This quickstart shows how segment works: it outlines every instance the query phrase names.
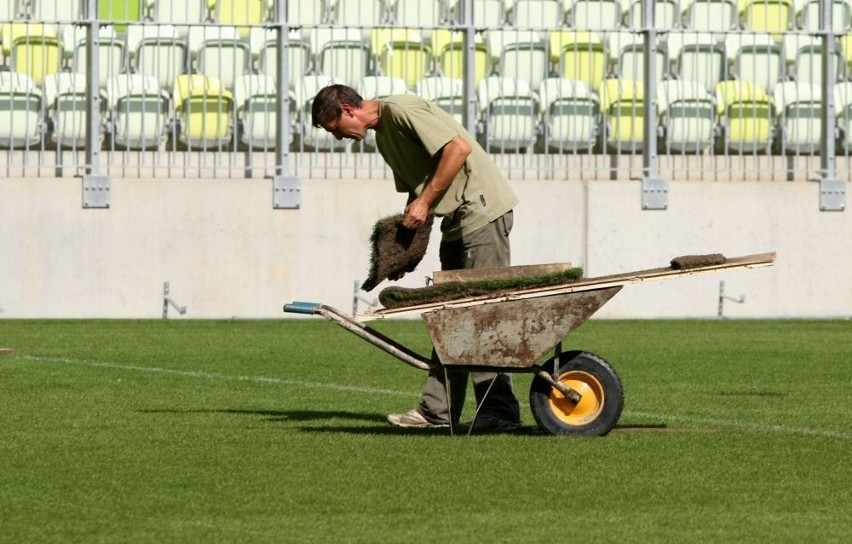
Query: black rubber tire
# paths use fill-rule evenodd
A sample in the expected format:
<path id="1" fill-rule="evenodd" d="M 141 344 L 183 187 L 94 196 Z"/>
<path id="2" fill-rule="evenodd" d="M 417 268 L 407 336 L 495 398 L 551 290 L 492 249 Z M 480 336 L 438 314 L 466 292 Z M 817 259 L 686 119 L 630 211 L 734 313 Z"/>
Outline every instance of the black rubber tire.
<path id="1" fill-rule="evenodd" d="M 565 410 L 571 411 L 571 404 L 544 379 L 536 375 L 532 381 L 530 392 L 530 407 L 537 424 L 543 431 L 557 435 L 604 436 L 617 424 L 623 409 L 624 401 L 624 392 L 621 380 L 611 365 L 602 358 L 592 353 L 580 351 L 563 352 L 559 357 L 561 363 L 558 374 L 559 379 L 579 379 L 587 381 L 592 385 L 578 406 L 592 409 L 593 413 L 588 416 L 593 418 L 574 418 L 572 414 L 566 414 Z M 556 358 L 551 358 L 542 367 L 552 375 L 556 364 Z"/>

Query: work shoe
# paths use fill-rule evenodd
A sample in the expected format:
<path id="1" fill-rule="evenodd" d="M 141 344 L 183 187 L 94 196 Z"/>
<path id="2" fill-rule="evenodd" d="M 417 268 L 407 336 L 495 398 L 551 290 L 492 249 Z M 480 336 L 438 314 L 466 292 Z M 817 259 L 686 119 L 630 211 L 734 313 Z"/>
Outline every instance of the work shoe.
<path id="1" fill-rule="evenodd" d="M 482 415 L 477 417 L 472 426 L 471 431 L 473 433 L 491 433 L 512 432 L 521 428 L 521 423 L 519 422 L 502 419 L 498 417 L 489 415 Z"/>
<path id="2" fill-rule="evenodd" d="M 391 414 L 387 416 L 387 421 L 391 424 L 395 426 L 407 428 L 444 428 L 450 426 L 446 423 L 433 423 L 428 420 L 419 412 L 415 409 L 414 409 L 402 414 Z"/>

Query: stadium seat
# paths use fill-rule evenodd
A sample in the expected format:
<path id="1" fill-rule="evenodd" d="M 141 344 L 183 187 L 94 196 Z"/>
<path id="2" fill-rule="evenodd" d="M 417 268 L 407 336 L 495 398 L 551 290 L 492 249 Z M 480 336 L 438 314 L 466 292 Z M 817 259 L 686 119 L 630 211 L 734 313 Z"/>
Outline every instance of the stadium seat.
<path id="1" fill-rule="evenodd" d="M 670 79 L 660 82 L 657 88 L 657 109 L 658 115 L 662 115 L 668 108 L 669 104 L 679 100 L 700 100 L 713 98 L 708 89 L 698 82 L 680 79 Z"/>
<path id="2" fill-rule="evenodd" d="M 150 37 L 142 38 L 138 43 L 134 57 L 135 72 L 155 77 L 161 89 L 170 94 L 174 87 L 175 79 L 180 75 L 187 73 L 189 68 L 189 57 L 187 44 L 184 39 L 178 37 L 175 30 L 175 35 L 171 37 Z"/>
<path id="3" fill-rule="evenodd" d="M 51 26 L 58 36 L 61 32 L 63 27 L 81 19 L 83 15 L 83 0 L 31 0 L 28 2 L 24 0 L 25 3 L 29 3 L 28 14 L 29 18 L 34 21 L 42 21 L 47 25 Z"/>
<path id="4" fill-rule="evenodd" d="M 402 27 L 431 26 L 437 26 L 443 24 L 448 21 L 449 17 L 446 3 L 442 1 L 435 1 L 425 2 L 421 0 L 396 0 L 389 8 L 388 15 L 394 25 Z"/>
<path id="5" fill-rule="evenodd" d="M 174 39 L 178 37 L 177 31 L 174 26 L 166 24 L 129 24 L 126 29 L 125 38 L 130 62 L 134 66 L 135 55 L 141 41 L 146 39 L 157 38 Z"/>
<path id="6" fill-rule="evenodd" d="M 333 20 L 336 26 L 345 27 L 361 27 L 366 26 L 370 27 L 379 26 L 388 23 L 388 15 L 386 11 L 386 4 L 384 0 L 335 0 L 333 12 L 334 12 Z"/>
<path id="7" fill-rule="evenodd" d="M 815 154 L 819 152 L 822 139 L 822 103 L 818 100 L 796 100 L 786 103 L 783 110 L 779 109 L 780 115 L 779 124 L 780 130 L 778 139 L 781 152 L 785 154 Z"/>
<path id="8" fill-rule="evenodd" d="M 98 84 L 100 88 L 104 89 L 110 79 L 114 76 L 127 71 L 128 63 L 125 41 L 117 37 L 99 37 L 97 46 L 98 70 Z M 83 41 L 77 43 L 74 49 L 73 70 L 84 75 L 87 69 L 87 43 Z"/>
<path id="9" fill-rule="evenodd" d="M 46 75 L 58 72 L 62 69 L 63 52 L 59 39 L 47 32 L 41 35 L 30 33 L 18 36 L 12 41 L 10 54 L 11 60 L 10 65 L 11 71 L 29 76 L 36 85 L 41 85 Z"/>
<path id="10" fill-rule="evenodd" d="M 806 32 L 816 32 L 820 30 L 820 26 L 819 11 L 821 0 L 808 0 L 801 8 L 798 12 L 798 17 L 800 21 L 800 28 Z M 832 28 L 837 34 L 842 34 L 849 30 L 850 20 L 850 4 L 845 0 L 830 0 L 830 4 L 832 8 Z"/>
<path id="11" fill-rule="evenodd" d="M 645 77 L 645 57 L 644 44 L 635 44 L 624 47 L 620 52 L 616 72 L 620 78 L 644 81 Z M 656 80 L 658 83 L 669 77 L 668 71 L 669 67 L 668 51 L 664 44 L 661 44 L 656 47 Z"/>
<path id="12" fill-rule="evenodd" d="M 661 0 L 655 2 L 655 28 L 659 30 L 670 30 L 681 26 L 681 19 L 682 15 L 678 0 Z M 634 29 L 642 28 L 642 18 L 643 4 L 642 0 L 634 0 L 630 5 L 626 14 L 625 18 L 627 26 Z"/>
<path id="13" fill-rule="evenodd" d="M 669 80 L 661 83 L 657 95 L 657 109 L 664 135 L 664 149 L 670 153 L 700 153 L 712 146 L 716 135 L 717 117 L 712 95 L 700 83 L 681 80 Z"/>
<path id="14" fill-rule="evenodd" d="M 461 124 L 463 124 L 464 98 L 463 95 L 463 80 L 434 75 L 423 78 L 415 87 L 415 93 L 434 103 L 449 113 Z"/>
<path id="15" fill-rule="evenodd" d="M 117 33 L 125 33 L 128 25 L 140 21 L 144 18 L 145 4 L 145 0 L 99 0 L 98 5 L 98 16 L 102 23 L 109 22 L 113 23 Z"/>
<path id="16" fill-rule="evenodd" d="M 569 30 L 551 31 L 548 38 L 551 61 L 558 66 L 557 74 L 561 77 L 568 79 L 581 81 L 594 90 L 598 90 L 605 78 L 608 62 L 608 55 L 599 34 L 593 32 Z"/>
<path id="17" fill-rule="evenodd" d="M 493 28 L 503 26 L 506 22 L 506 4 L 505 0 L 473 0 L 474 20 L 474 26 L 477 28 Z M 462 24 L 462 14 L 463 0 L 455 0 L 449 4 L 449 11 L 451 19 Z"/>
<path id="18" fill-rule="evenodd" d="M 745 6 L 742 17 L 746 29 L 758 32 L 768 32 L 773 34 L 777 40 L 782 39 L 784 33 L 792 28 L 794 19 L 793 0 L 748 0 Z"/>
<path id="19" fill-rule="evenodd" d="M 10 22 L 17 19 L 22 19 L 24 15 L 24 11 L 19 0 L 0 0 L 0 21 L 5 22 Z"/>
<path id="20" fill-rule="evenodd" d="M 564 153 L 569 152 L 591 151 L 595 146 L 599 138 L 600 116 L 600 107 L 598 99 L 590 88 L 584 82 L 559 78 L 549 78 L 542 81 L 538 91 L 542 113 L 542 128 L 537 146 L 539 151 Z"/>
<path id="21" fill-rule="evenodd" d="M 369 65 L 369 49 L 359 29 L 337 28 L 316 28 L 311 31 L 311 49 L 314 54 L 314 61 L 313 65 L 316 72 L 341 79 L 350 86 L 354 86 L 358 80 L 367 73 Z"/>
<path id="22" fill-rule="evenodd" d="M 251 26 L 245 25 L 253 25 L 258 26 L 268 20 L 269 14 L 268 6 L 272 4 L 264 0 L 214 0 L 215 4 L 212 10 L 214 19 L 220 24 L 236 26 L 238 32 L 241 38 L 247 38 L 249 34 Z"/>
<path id="23" fill-rule="evenodd" d="M 173 96 L 175 115 L 180 129 L 176 131 L 178 142 L 182 147 L 195 150 L 222 150 L 228 147 L 231 141 L 232 131 L 233 95 L 214 77 L 197 74 L 184 74 L 176 78 Z"/>
<path id="24" fill-rule="evenodd" d="M 277 31 L 270 31 L 260 28 L 253 28 L 250 36 L 255 38 L 250 40 L 252 46 L 252 50 L 256 52 L 257 62 L 257 69 L 260 74 L 270 76 L 277 79 Z M 296 81 L 309 71 L 311 64 L 311 51 L 309 43 L 300 30 L 291 30 L 288 36 L 288 60 L 289 88 L 294 90 Z"/>
<path id="25" fill-rule="evenodd" d="M 842 82 L 838 82 L 834 87 L 835 114 L 839 114 L 843 111 L 850 105 L 852 105 L 852 81 L 844 81 Z M 821 87 L 817 86 L 815 87 L 819 88 Z"/>
<path id="26" fill-rule="evenodd" d="M 265 150 L 275 149 L 277 125 L 277 86 L 273 77 L 259 74 L 245 74 L 237 78 L 234 92 L 237 116 L 239 123 L 238 143 L 246 149 Z M 295 103 L 295 95 L 290 90 L 290 119 L 292 124 L 296 114 Z M 292 130 L 289 125 L 286 130 Z"/>
<path id="27" fill-rule="evenodd" d="M 709 89 L 713 89 L 718 82 L 724 80 L 727 74 L 727 58 L 724 44 L 716 42 L 711 35 L 702 33 L 695 36 L 695 41 L 686 41 L 678 46 L 679 52 L 677 56 L 677 78 L 685 80 L 694 81 Z M 670 45 L 674 35 L 669 35 Z"/>
<path id="28" fill-rule="evenodd" d="M 46 76 L 44 83 L 44 92 L 47 116 L 51 128 L 48 132 L 48 139 L 51 144 L 58 149 L 81 150 L 85 148 L 87 127 L 86 119 L 87 99 L 87 86 L 84 74 L 72 72 L 60 72 Z M 101 100 L 101 115 L 106 112 L 106 98 L 102 89 L 99 93 Z M 99 143 L 103 138 L 103 134 L 99 132 L 98 137 Z"/>
<path id="29" fill-rule="evenodd" d="M 309 29 L 323 23 L 327 22 L 329 18 L 329 2 L 322 0 L 317 0 L 313 1 L 287 1 L 287 16 L 288 24 L 293 27 L 301 26 L 306 29 Z"/>
<path id="30" fill-rule="evenodd" d="M 197 59 L 199 51 L 206 41 L 215 40 L 229 40 L 233 42 L 239 42 L 240 38 L 236 28 L 232 26 L 204 25 L 199 26 L 193 26 L 189 28 L 186 38 L 191 63 Z"/>
<path id="31" fill-rule="evenodd" d="M 797 32 L 792 32 L 785 35 L 783 43 L 785 54 L 785 61 L 787 65 L 787 71 L 792 71 L 799 49 L 814 45 L 818 46 L 822 46 L 822 39 L 818 36 Z M 839 38 L 842 47 L 845 36 Z"/>
<path id="32" fill-rule="evenodd" d="M 632 30 L 628 29 L 619 29 L 606 33 L 606 50 L 608 54 L 608 72 L 616 72 L 621 51 L 627 47 L 637 45 L 641 47 L 644 43 L 644 39 L 643 35 Z"/>
<path id="33" fill-rule="evenodd" d="M 42 92 L 28 75 L 0 70 L 0 148 L 9 149 L 28 149 L 38 146 L 42 138 Z"/>
<path id="34" fill-rule="evenodd" d="M 233 89 L 237 77 L 251 71 L 251 53 L 249 44 L 243 40 L 231 38 L 223 38 L 219 39 L 209 39 L 204 41 L 197 54 L 197 65 L 200 73 L 217 78 L 226 89 Z"/>
<path id="35" fill-rule="evenodd" d="M 169 112 L 169 96 L 160 87 L 156 77 L 139 74 L 122 74 L 111 78 L 106 87 L 107 108 L 110 120 L 109 133 L 113 147 L 134 150 L 156 150 L 166 141 L 168 134 L 166 128 Z"/>
<path id="36" fill-rule="evenodd" d="M 738 48 L 731 47 L 727 49 L 728 54 L 733 56 L 733 75 L 739 79 L 753 81 L 765 89 L 768 93 L 772 93 L 776 84 L 784 78 L 786 67 L 783 47 L 773 41 L 769 35 L 764 35 L 769 42 L 763 43 L 741 43 Z M 760 35 L 750 35 L 756 37 Z"/>
<path id="37" fill-rule="evenodd" d="M 568 16 L 569 23 L 574 29 L 581 30 L 607 31 L 615 29 L 620 26 L 622 15 L 622 8 L 618 0 L 575 0 L 571 5 Z"/>
<path id="38" fill-rule="evenodd" d="M 7 61 L 11 53 L 12 44 L 18 37 L 33 36 L 39 36 L 58 37 L 55 28 L 51 25 L 23 20 L 21 21 L 9 21 L 0 23 L 0 43 L 2 43 L 2 55 Z"/>
<path id="39" fill-rule="evenodd" d="M 540 84 L 549 74 L 550 61 L 546 43 L 539 32 L 505 28 L 503 29 L 491 29 L 486 32 L 486 40 L 491 57 L 492 64 L 499 66 L 498 70 L 501 76 L 523 79 L 533 88 L 537 88 Z"/>
<path id="40" fill-rule="evenodd" d="M 732 0 L 692 0 L 683 5 L 687 28 L 701 32 L 728 32 L 738 27 L 738 11 L 737 4 Z"/>
<path id="41" fill-rule="evenodd" d="M 642 83 L 634 80 L 620 79 L 609 79 L 604 81 L 599 93 L 602 111 L 606 120 L 606 135 L 605 140 L 607 149 L 619 153 L 634 153 L 639 152 L 643 149 L 644 137 L 644 91 Z"/>
<path id="42" fill-rule="evenodd" d="M 174 26 L 180 36 L 186 38 L 192 25 L 198 25 L 210 21 L 210 17 L 209 0 L 156 0 L 153 10 L 153 19 L 158 22 L 170 24 Z"/>
<path id="43" fill-rule="evenodd" d="M 394 95 L 409 94 L 412 93 L 403 79 L 386 76 L 364 76 L 355 88 L 364 99 L 376 99 Z"/>
<path id="44" fill-rule="evenodd" d="M 459 32 L 451 32 L 447 29 L 439 29 L 431 33 L 432 52 L 436 55 L 437 63 L 441 75 L 453 78 L 464 78 L 464 36 Z M 486 44 L 480 34 L 477 34 L 474 43 L 474 85 L 478 85 L 491 71 L 490 58 Z"/>
<path id="45" fill-rule="evenodd" d="M 196 25 L 206 22 L 210 20 L 210 13 L 207 0 L 156 0 L 152 10 L 153 20 L 162 23 L 167 23 L 174 26 L 180 36 L 186 37 L 189 32 L 190 25 Z"/>
<path id="46" fill-rule="evenodd" d="M 560 26 L 564 20 L 565 16 L 562 0 L 516 0 L 511 8 L 510 21 L 517 29 L 528 29 L 552 27 Z"/>
<path id="47" fill-rule="evenodd" d="M 823 47 L 817 43 L 809 46 L 803 46 L 798 50 L 794 64 L 792 76 L 794 80 L 805 83 L 809 83 L 821 85 L 823 72 L 822 61 Z M 834 61 L 835 77 L 833 82 L 842 81 L 846 76 L 846 64 L 843 59 L 841 50 L 835 50 Z"/>
<path id="48" fill-rule="evenodd" d="M 724 140 L 722 144 L 722 150 L 732 151 L 741 154 L 769 151 L 773 144 L 776 120 L 776 115 L 773 101 L 760 86 L 752 82 L 733 80 L 719 82 L 715 89 L 717 112 L 721 112 L 724 129 Z"/>
<path id="49" fill-rule="evenodd" d="M 537 138 L 536 129 L 539 112 L 538 101 L 525 81 L 506 77 L 492 75 L 482 80 L 477 87 L 478 102 L 485 126 L 481 136 L 481 142 L 486 151 L 506 153 L 522 153 L 534 145 Z"/>
<path id="50" fill-rule="evenodd" d="M 404 80 L 408 86 L 413 88 L 431 69 L 433 54 L 430 46 L 424 43 L 420 30 L 400 28 L 382 28 L 372 30 L 370 41 L 372 53 L 378 63 L 379 73 L 390 77 Z M 365 69 L 359 76 L 367 74 Z"/>
<path id="51" fill-rule="evenodd" d="M 822 95 L 821 88 L 819 85 L 794 81 L 785 81 L 776 85 L 772 93 L 777 111 L 783 112 L 786 106 L 794 102 L 802 102 L 817 101 L 821 100 Z"/>

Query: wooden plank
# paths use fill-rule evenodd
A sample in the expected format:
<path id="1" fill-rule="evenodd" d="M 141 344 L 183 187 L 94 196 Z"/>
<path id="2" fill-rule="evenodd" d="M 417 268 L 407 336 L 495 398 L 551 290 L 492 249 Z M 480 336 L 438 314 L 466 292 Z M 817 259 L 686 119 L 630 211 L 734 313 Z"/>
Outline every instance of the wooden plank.
<path id="1" fill-rule="evenodd" d="M 572 263 L 565 263 L 554 263 L 530 265 L 523 265 L 500 268 L 480 269 L 469 269 L 438 271 L 433 272 L 433 280 L 435 284 L 440 284 L 457 281 L 507 280 L 528 277 L 540 276 L 572 269 Z"/>
<path id="2" fill-rule="evenodd" d="M 756 268 L 774 265 L 776 252 L 769 252 L 725 259 L 725 263 L 687 269 L 657 268 L 585 279 L 570 283 L 522 290 L 496 296 L 485 295 L 449 301 L 430 303 L 393 309 L 372 310 L 356 317 L 360 321 L 368 321 L 422 313 L 428 311 L 453 307 L 462 307 L 506 301 L 599 289 L 652 280 L 691 275 L 720 270 L 739 268 Z"/>

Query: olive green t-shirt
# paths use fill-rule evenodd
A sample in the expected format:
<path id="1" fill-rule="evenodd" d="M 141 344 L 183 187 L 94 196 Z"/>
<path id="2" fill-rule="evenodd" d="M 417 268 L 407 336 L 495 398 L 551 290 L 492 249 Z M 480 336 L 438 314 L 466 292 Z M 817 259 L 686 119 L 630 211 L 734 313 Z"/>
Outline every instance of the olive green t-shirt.
<path id="1" fill-rule="evenodd" d="M 393 171 L 397 191 L 419 195 L 431 179 L 438 165 L 443 147 L 455 137 L 460 136 L 473 148 L 464 165 L 442 197 L 433 208 L 435 214 L 444 218 L 441 225 L 444 241 L 452 241 L 481 228 L 510 210 L 518 203 L 518 199 L 495 164 L 465 128 L 441 108 L 424 99 L 414 95 L 401 95 L 380 99 L 380 119 L 375 131 L 378 150 Z"/>

